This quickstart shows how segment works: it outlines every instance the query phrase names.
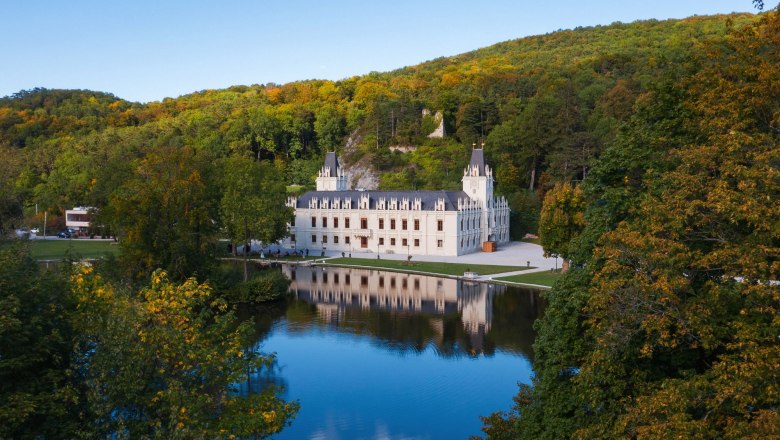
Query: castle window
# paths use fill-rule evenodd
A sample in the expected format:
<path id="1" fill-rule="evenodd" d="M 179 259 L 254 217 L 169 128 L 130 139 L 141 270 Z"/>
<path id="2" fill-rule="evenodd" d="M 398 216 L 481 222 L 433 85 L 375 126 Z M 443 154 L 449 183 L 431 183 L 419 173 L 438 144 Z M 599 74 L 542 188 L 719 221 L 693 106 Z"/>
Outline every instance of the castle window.
<path id="1" fill-rule="evenodd" d="M 419 247 L 420 243 L 420 240 L 416 238 L 414 240 L 414 247 Z"/>
<path id="2" fill-rule="evenodd" d="M 290 240 L 291 242 L 295 242 L 296 240 L 295 234 L 291 234 L 290 236 Z"/>
<path id="3" fill-rule="evenodd" d="M 368 229 L 368 223 L 367 218 L 361 218 L 360 222 L 361 224 L 361 229 Z"/>
<path id="4" fill-rule="evenodd" d="M 404 219 L 402 221 L 402 230 L 407 230 L 408 226 L 408 220 Z"/>
<path id="5" fill-rule="evenodd" d="M 291 220 L 291 226 L 294 227 L 295 225 L 296 218 L 294 215 Z"/>
<path id="6" fill-rule="evenodd" d="M 351 218 L 347 217 L 345 219 L 345 228 L 350 228 L 350 219 Z"/>
<path id="7" fill-rule="evenodd" d="M 384 239 L 383 237 L 379 237 L 378 242 L 379 245 L 384 245 Z"/>
<path id="8" fill-rule="evenodd" d="M 333 239 L 333 243 L 336 244 L 340 243 L 339 242 L 339 237 L 338 235 L 334 235 Z"/>
<path id="9" fill-rule="evenodd" d="M 391 246 L 395 246 L 396 244 L 396 240 L 395 238 L 391 238 L 390 240 L 390 244 Z"/>
<path id="10" fill-rule="evenodd" d="M 395 219 L 391 219 L 390 222 L 390 228 L 391 230 L 395 230 L 396 228 L 396 221 Z"/>
<path id="11" fill-rule="evenodd" d="M 347 234 L 347 236 L 345 236 L 344 240 L 345 244 L 350 244 L 350 238 Z"/>
<path id="12" fill-rule="evenodd" d="M 381 219 L 378 220 L 379 223 L 378 224 L 379 229 L 384 229 L 384 219 L 379 218 Z"/>
<path id="13" fill-rule="evenodd" d="M 419 231 L 420 229 L 420 223 L 419 219 L 414 219 L 414 230 Z"/>
<path id="14" fill-rule="evenodd" d="M 443 231 L 443 220 L 437 220 L 437 231 Z"/>
<path id="15" fill-rule="evenodd" d="M 322 227 L 325 228 L 327 227 L 327 217 L 322 217 Z"/>
<path id="16" fill-rule="evenodd" d="M 311 227 L 316 227 L 316 217 L 311 217 Z"/>
<path id="17" fill-rule="evenodd" d="M 438 248 L 442 248 L 443 246 L 443 240 L 437 240 L 437 246 Z"/>
<path id="18" fill-rule="evenodd" d="M 339 226 L 339 221 L 338 217 L 334 217 L 333 220 L 333 226 L 334 228 L 338 228 Z"/>
<path id="19" fill-rule="evenodd" d="M 312 235 L 311 237 L 311 241 L 312 243 L 316 243 L 316 235 Z"/>
<path id="20" fill-rule="evenodd" d="M 408 246 L 408 241 L 405 237 L 403 240 L 402 238 L 402 246 Z"/>

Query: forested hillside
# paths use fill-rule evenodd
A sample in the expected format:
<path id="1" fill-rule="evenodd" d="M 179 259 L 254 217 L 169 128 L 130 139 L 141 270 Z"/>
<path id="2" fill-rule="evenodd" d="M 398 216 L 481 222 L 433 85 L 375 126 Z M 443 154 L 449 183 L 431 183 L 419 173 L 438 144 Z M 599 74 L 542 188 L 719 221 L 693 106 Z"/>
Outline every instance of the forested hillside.
<path id="1" fill-rule="evenodd" d="M 237 243 L 259 236 L 270 242 L 285 232 L 284 183 L 311 186 L 326 150 L 342 151 L 346 163 L 367 162 L 377 168 L 382 188 L 457 188 L 472 145 L 484 144 L 489 162 L 495 165 L 498 191 L 511 200 L 513 234 L 541 231 L 546 252 L 566 258 L 571 268 L 545 296 L 548 305 L 537 325 L 533 386 L 522 386 L 512 411 L 485 417 L 485 430 L 490 438 L 777 438 L 780 434 L 780 294 L 780 147 L 780 13 L 772 11 L 759 15 L 716 16 L 582 28 L 506 42 L 465 54 L 396 70 L 345 79 L 230 87 L 145 104 L 128 102 L 107 93 L 77 90 L 29 90 L 0 101 L 0 233 L 19 225 L 39 226 L 45 210 L 55 228 L 64 209 L 77 205 L 96 207 L 98 228 L 120 235 L 123 264 L 109 265 L 142 279 L 154 307 L 146 311 L 107 287 L 86 268 L 71 280 L 77 300 L 60 306 L 45 293 L 65 291 L 21 262 L 24 253 L 15 248 L 2 254 L 7 310 L 32 318 L 31 330 L 1 331 L 19 357 L 37 334 L 49 334 L 47 325 L 38 325 L 38 304 L 52 304 L 51 313 L 77 307 L 75 329 L 89 336 L 75 353 L 92 354 L 90 342 L 106 333 L 97 325 L 106 310 L 118 310 L 121 320 L 108 319 L 107 347 L 144 347 L 124 331 L 157 318 L 157 306 L 175 287 L 156 270 L 163 267 L 177 281 L 194 275 L 221 284 L 213 269 L 216 237 L 229 237 Z M 61 411 L 72 399 L 61 383 L 76 373 L 34 375 L 44 383 L 28 393 L 27 381 L 16 382 L 19 392 L 0 412 L 11 432 L 58 432 L 59 420 L 76 420 Z M 287 405 L 262 426 L 247 426 L 239 436 L 277 432 L 298 408 Z M 176 314 L 189 322 L 211 291 L 191 279 L 184 291 L 200 292 Z M 74 353 L 69 341 L 60 342 L 61 355 L 43 343 L 31 346 L 42 359 Z M 100 378 L 111 383 L 113 351 L 98 357 Z M 423 110 L 443 113 L 446 137 L 428 138 L 436 124 Z M 222 428 L 204 415 L 204 425 L 183 437 L 211 436 Z M 198 355 L 210 358 L 228 342 L 215 336 Z M 61 407 L 36 407 L 56 386 Z M 153 337 L 175 361 L 165 332 L 137 335 Z M 157 412 L 158 400 L 139 386 L 136 396 Z M 163 400 L 170 420 L 181 418 L 172 395 Z M 118 428 L 97 426 L 82 436 L 108 435 Z M 94 414 L 116 414 L 101 400 L 95 398 Z M 391 152 L 390 146 L 417 146 L 411 153 Z M 136 353 L 151 365 L 160 352 Z M 4 320 L 21 329 L 23 320 L 15 315 Z M 189 369 L 182 369 L 181 383 L 193 380 Z M 31 372 L 22 359 L 14 368 Z M 51 331 L 56 342 L 67 332 Z M 212 320 L 205 313 L 194 324 Z"/>
<path id="2" fill-rule="evenodd" d="M 311 185 L 325 151 L 341 150 L 350 136 L 357 145 L 345 157 L 348 163 L 361 159 L 379 170 L 381 188 L 458 188 L 461 170 L 473 144 L 485 144 L 490 162 L 496 164 L 498 190 L 509 198 L 514 210 L 513 233 L 535 232 L 540 193 L 557 181 L 583 179 L 603 150 L 635 112 L 635 103 L 642 102 L 659 83 L 658 78 L 673 78 L 696 68 L 691 60 L 703 41 L 721 38 L 728 28 L 739 27 L 755 19 L 751 14 L 630 23 L 571 30 L 511 41 L 451 58 L 444 58 L 386 73 L 375 73 L 334 82 L 313 80 L 280 85 L 235 86 L 224 90 L 208 90 L 148 104 L 131 103 L 106 93 L 76 90 L 27 90 L 0 100 L 0 147 L 6 160 L 1 167 L 0 229 L 43 220 L 30 218 L 34 205 L 49 211 L 55 221 L 60 210 L 78 205 L 106 208 L 112 195 L 131 177 L 139 162 L 151 153 L 186 147 L 205 165 L 231 155 L 246 155 L 273 162 L 288 184 Z M 423 109 L 443 113 L 447 136 L 440 140 L 426 137 L 436 127 L 431 117 L 422 117 Z M 419 148 L 410 154 L 390 153 L 390 145 L 413 145 Z"/>

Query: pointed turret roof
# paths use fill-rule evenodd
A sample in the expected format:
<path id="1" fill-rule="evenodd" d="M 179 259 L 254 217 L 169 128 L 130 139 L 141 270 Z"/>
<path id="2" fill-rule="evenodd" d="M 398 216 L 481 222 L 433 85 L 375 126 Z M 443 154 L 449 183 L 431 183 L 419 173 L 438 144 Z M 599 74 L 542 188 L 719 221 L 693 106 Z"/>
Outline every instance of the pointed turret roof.
<path id="1" fill-rule="evenodd" d="M 471 161 L 470 159 L 469 169 L 473 169 L 474 166 L 476 166 L 478 170 L 479 176 L 486 176 L 485 169 L 485 163 L 484 158 L 483 149 L 476 149 L 476 148 L 472 150 Z"/>
<path id="2" fill-rule="evenodd" d="M 330 177 L 337 177 L 338 173 L 339 163 L 335 152 L 328 152 L 325 159 L 324 166 L 329 168 Z"/>

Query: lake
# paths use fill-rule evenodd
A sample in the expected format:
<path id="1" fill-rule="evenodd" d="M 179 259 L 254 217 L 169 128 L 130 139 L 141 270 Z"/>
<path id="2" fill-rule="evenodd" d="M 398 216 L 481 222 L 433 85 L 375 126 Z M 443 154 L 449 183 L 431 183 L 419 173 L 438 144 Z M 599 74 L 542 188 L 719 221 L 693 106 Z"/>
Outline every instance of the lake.
<path id="1" fill-rule="evenodd" d="M 288 303 L 262 306 L 254 311 L 258 329 L 258 347 L 263 352 L 276 354 L 279 362 L 271 380 L 286 387 L 285 399 L 300 401 L 301 409 L 293 424 L 273 439 L 462 439 L 481 434 L 481 416 L 510 408 L 519 383 L 529 383 L 532 375 L 533 322 L 542 312 L 543 304 L 535 290 L 428 276 L 359 269 L 284 266 L 282 270 L 292 280 Z"/>

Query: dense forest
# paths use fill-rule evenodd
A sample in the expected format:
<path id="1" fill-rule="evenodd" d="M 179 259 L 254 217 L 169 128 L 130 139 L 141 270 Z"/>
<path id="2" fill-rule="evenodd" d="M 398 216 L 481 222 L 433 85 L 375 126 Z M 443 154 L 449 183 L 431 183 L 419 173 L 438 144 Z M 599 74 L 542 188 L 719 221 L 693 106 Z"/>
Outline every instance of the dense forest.
<path id="1" fill-rule="evenodd" d="M 236 325 L 218 302 L 210 306 L 214 240 L 225 237 L 237 242 L 253 237 L 274 241 L 289 213 L 267 209 L 283 205 L 285 185 L 310 187 L 326 151 L 337 150 L 347 164 L 366 164 L 378 174 L 380 189 L 457 189 L 472 146 L 483 145 L 496 170 L 497 190 L 511 201 L 513 236 L 540 231 L 546 252 L 564 257 L 571 269 L 546 296 L 548 308 L 537 324 L 534 385 L 521 387 L 513 410 L 485 417 L 485 431 L 489 438 L 769 438 L 780 433 L 780 369 L 778 276 L 780 272 L 780 81 L 780 14 L 772 11 L 758 15 L 740 14 L 580 28 L 516 40 L 398 70 L 333 81 L 318 80 L 207 90 L 159 102 L 133 103 L 107 93 L 79 90 L 27 90 L 0 100 L 0 232 L 41 224 L 46 211 L 50 228 L 63 227 L 62 212 L 76 205 L 95 207 L 99 232 L 121 237 L 123 265 L 141 294 L 129 294 L 122 278 L 83 270 L 64 279 L 29 271 L 17 262 L 28 258 L 19 246 L 3 250 L 0 283 L 4 304 L 18 304 L 0 336 L 18 346 L 44 334 L 63 353 L 51 353 L 45 344 L 31 346 L 37 358 L 57 357 L 59 366 L 72 350 L 62 332 L 87 335 L 75 351 L 85 358 L 97 338 L 129 347 L 144 335 L 125 333 L 127 327 L 149 325 L 150 351 L 123 354 L 150 365 L 148 376 L 158 381 L 150 361 L 161 353 L 179 373 L 180 393 L 155 399 L 140 384 L 147 376 L 120 383 L 111 374 L 113 352 L 99 354 L 96 372 L 45 367 L 31 393 L 12 394 L 11 382 L 0 391 L 17 399 L 0 408 L 9 433 L 56 432 L 56 427 L 37 420 L 86 420 L 120 399 L 115 394 L 69 412 L 67 403 L 96 396 L 113 383 L 130 384 L 137 401 L 128 411 L 127 424 L 138 423 L 137 413 L 170 424 L 168 433 L 220 436 L 222 427 L 214 420 L 180 433 L 175 426 L 185 416 L 170 402 L 185 399 L 204 415 L 215 405 L 185 391 L 191 373 L 164 340 L 176 332 L 176 316 L 187 322 L 180 337 L 202 337 L 196 326 L 223 316 L 225 328 Z M 297 409 L 279 400 L 249 402 L 270 418 L 238 433 L 261 435 L 279 430 Z M 232 355 L 236 373 L 249 361 L 240 356 L 241 333 L 224 342 L 211 336 L 193 359 Z M 84 433 L 71 425 L 69 434 L 85 436 L 135 429 L 103 423 Z M 52 386 L 64 390 L 50 408 L 37 404 Z M 446 136 L 431 139 L 437 111 L 442 114 Z M 35 371 L 26 355 L 18 353 L 13 369 Z M 51 310 L 24 309 L 25 298 L 52 304 Z M 42 313 L 54 320 L 25 327 L 23 319 Z M 129 311 L 109 323 L 98 318 L 109 309 Z M 190 301 L 165 308 L 178 288 Z M 224 396 L 228 418 L 244 404 Z M 59 288 L 76 292 L 72 298 L 50 296 Z M 393 151 L 394 146 L 416 146 L 408 153 Z M 88 383 L 74 380 L 76 373 L 95 379 Z"/>
<path id="2" fill-rule="evenodd" d="M 311 185 L 326 151 L 338 150 L 347 163 L 366 163 L 378 173 L 380 189 L 443 189 L 460 188 L 460 176 L 472 146 L 484 144 L 490 161 L 496 165 L 497 189 L 512 202 L 514 236 L 536 231 L 536 219 L 544 191 L 558 181 L 581 180 L 635 112 L 635 104 L 647 99 L 660 78 L 683 75 L 694 68 L 693 54 L 701 50 L 701 44 L 756 19 L 751 15 L 730 15 L 581 28 L 507 42 L 450 58 L 443 58 L 391 72 L 377 73 L 335 81 L 313 81 L 232 87 L 224 90 L 206 90 L 177 98 L 143 104 L 128 102 L 110 94 L 80 90 L 28 90 L 0 100 L 0 147 L 4 156 L 0 210 L 0 229 L 43 221 L 30 215 L 47 209 L 55 226 L 59 213 L 76 205 L 105 208 L 146 157 L 178 149 L 189 149 L 193 161 L 208 167 L 231 155 L 249 156 L 273 163 L 287 184 Z M 438 140 L 426 137 L 436 126 L 432 116 L 423 117 L 423 109 L 442 113 L 447 136 Z M 413 153 L 390 152 L 393 145 L 412 145 L 418 147 Z M 202 177 L 214 177 L 213 187 L 220 172 L 201 172 Z"/>

